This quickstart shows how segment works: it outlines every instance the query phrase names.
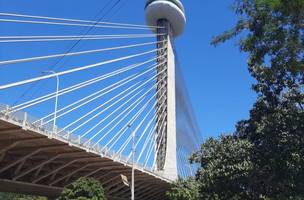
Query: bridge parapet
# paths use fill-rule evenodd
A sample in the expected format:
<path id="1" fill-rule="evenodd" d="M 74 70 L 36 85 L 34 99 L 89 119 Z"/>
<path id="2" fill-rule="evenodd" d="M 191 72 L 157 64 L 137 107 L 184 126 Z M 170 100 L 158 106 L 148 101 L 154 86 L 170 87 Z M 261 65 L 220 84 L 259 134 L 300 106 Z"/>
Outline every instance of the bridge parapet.
<path id="1" fill-rule="evenodd" d="M 73 146 L 86 151 L 86 152 L 93 153 L 102 157 L 104 157 L 131 167 L 133 163 L 127 157 L 117 153 L 109 149 L 104 149 L 102 145 L 100 144 L 93 148 L 91 143 L 87 143 L 88 139 L 80 140 L 80 136 L 75 134 L 64 131 L 61 135 L 53 132 L 54 128 L 49 124 L 43 125 L 36 125 L 35 123 L 38 119 L 32 116 L 25 112 L 21 111 L 16 112 L 12 114 L 6 114 L 10 109 L 9 105 L 0 104 L 0 120 L 7 121 L 20 127 L 25 130 L 27 130 L 38 133 L 47 137 L 50 139 L 55 139 L 68 144 L 69 146 Z M 154 170 L 150 167 L 139 163 L 135 163 L 135 167 L 136 169 L 160 178 L 169 182 L 172 180 L 166 178 L 162 173 Z M 59 127 L 57 130 L 61 130 Z"/>
<path id="2" fill-rule="evenodd" d="M 65 185 L 82 176 L 92 176 L 101 181 L 109 195 L 110 200 L 120 198 L 124 195 L 127 196 L 130 194 L 129 188 L 125 186 L 119 178 L 121 174 L 125 174 L 130 180 L 132 164 L 127 157 L 122 156 L 110 151 L 101 151 L 101 147 L 90 149 L 79 142 L 78 136 L 73 134 L 67 135 L 63 135 L 53 134 L 53 127 L 49 126 L 40 126 L 33 124 L 37 119 L 21 111 L 14 113 L 13 115 L 7 114 L 9 107 L 5 105 L 0 105 L 0 155 L 3 154 L 0 160 L 0 191 L 13 192 L 20 192 L 30 194 L 43 195 L 51 197 L 56 197 Z M 157 196 L 164 195 L 165 189 L 169 186 L 170 180 L 151 170 L 137 163 L 135 165 L 136 182 L 135 193 L 137 197 L 146 196 L 142 199 L 150 198 L 155 193 L 147 194 L 142 191 L 152 186 L 157 188 Z M 5 155 L 9 153 L 15 156 L 12 160 Z M 122 192 L 122 196 L 116 195 Z M 52 166 L 49 169 L 48 165 Z"/>

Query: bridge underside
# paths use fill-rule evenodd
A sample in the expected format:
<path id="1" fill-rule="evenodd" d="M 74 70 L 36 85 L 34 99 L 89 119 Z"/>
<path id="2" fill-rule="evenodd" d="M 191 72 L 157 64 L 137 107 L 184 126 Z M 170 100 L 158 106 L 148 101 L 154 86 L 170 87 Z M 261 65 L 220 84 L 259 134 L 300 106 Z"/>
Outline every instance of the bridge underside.
<path id="1" fill-rule="evenodd" d="M 45 136 L 35 132 L 23 129 L 18 125 L 13 124 L 5 120 L 0 120 L 0 191 L 7 192 L 15 192 L 36 195 L 40 195 L 55 198 L 59 195 L 63 187 L 71 183 L 81 177 L 93 177 L 102 183 L 110 200 L 130 199 L 130 188 L 126 186 L 122 183 L 121 174 L 126 176 L 130 182 L 131 178 L 131 167 L 86 151 L 75 146 L 71 146 L 67 143 L 56 139 L 50 139 Z M 152 174 L 146 173 L 140 170 L 136 170 L 135 175 L 135 195 L 136 199 L 147 200 L 159 200 L 164 199 L 164 195 L 169 186 L 168 182 Z"/>

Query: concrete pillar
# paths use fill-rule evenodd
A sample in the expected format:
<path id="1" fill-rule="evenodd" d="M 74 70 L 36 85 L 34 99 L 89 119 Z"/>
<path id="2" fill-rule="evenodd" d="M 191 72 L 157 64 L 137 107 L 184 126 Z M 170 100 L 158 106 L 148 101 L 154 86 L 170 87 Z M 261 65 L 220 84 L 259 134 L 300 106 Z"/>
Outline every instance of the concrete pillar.
<path id="1" fill-rule="evenodd" d="M 175 59 L 173 43 L 173 35 L 170 23 L 165 19 L 159 19 L 158 22 L 158 29 L 157 33 L 163 35 L 158 35 L 158 49 L 165 48 L 158 51 L 158 56 L 164 56 L 158 59 L 159 66 L 158 67 L 158 73 L 166 69 L 166 73 L 164 73 L 158 77 L 159 83 L 158 88 L 164 87 L 158 96 L 158 106 L 162 105 L 165 100 L 166 107 L 165 110 L 166 115 L 159 115 L 164 110 L 160 110 L 158 114 L 159 121 L 165 120 L 164 127 L 158 127 L 157 131 L 160 133 L 164 131 L 165 135 L 161 140 L 160 136 L 156 139 L 159 145 L 160 139 L 161 142 L 159 151 L 157 155 L 157 170 L 163 174 L 167 178 L 171 180 L 176 180 L 178 176 L 177 174 L 176 141 L 176 112 L 175 79 Z M 165 98 L 159 98 L 164 91 L 166 93 Z M 163 117 L 167 117 L 164 120 Z"/>

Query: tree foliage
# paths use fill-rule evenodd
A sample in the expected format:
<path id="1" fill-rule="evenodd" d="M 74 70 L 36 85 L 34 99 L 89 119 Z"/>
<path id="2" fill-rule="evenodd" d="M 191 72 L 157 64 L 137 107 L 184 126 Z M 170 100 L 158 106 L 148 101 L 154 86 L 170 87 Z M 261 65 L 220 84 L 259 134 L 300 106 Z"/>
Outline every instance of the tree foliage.
<path id="1" fill-rule="evenodd" d="M 235 26 L 214 39 L 212 43 L 215 45 L 235 37 L 239 38 L 239 44 L 240 50 L 248 54 L 248 69 L 250 73 L 257 81 L 251 88 L 257 93 L 257 99 L 251 110 L 249 119 L 238 122 L 236 126 L 236 132 L 231 136 L 222 136 L 218 139 L 208 139 L 202 146 L 201 150 L 193 155 L 192 161 L 202 165 L 196 176 L 199 187 L 199 199 L 208 200 L 225 200 L 229 199 L 236 200 L 242 199 L 263 200 L 297 200 L 304 199 L 304 0 L 235 0 L 234 10 L 239 18 Z"/>
<path id="2" fill-rule="evenodd" d="M 258 98 L 253 108 L 250 112 L 250 118 L 238 123 L 235 135 L 240 139 L 245 139 L 250 141 L 253 145 L 253 151 L 251 158 L 254 165 L 254 169 L 250 178 L 250 191 L 254 199 L 258 199 L 262 197 L 273 199 L 289 199 L 304 198 L 304 128 L 304 37 L 304 0 L 238 0 L 236 4 L 236 12 L 240 17 L 239 24 L 243 24 L 238 30 L 246 31 L 248 35 L 240 40 L 240 46 L 241 50 L 249 54 L 248 68 L 251 74 L 258 82 L 253 86 L 253 90 L 257 92 Z M 216 38 L 215 42 L 222 41 L 240 33 L 232 32 Z"/>
<path id="3" fill-rule="evenodd" d="M 248 186 L 250 173 L 253 169 L 253 164 L 250 157 L 252 149 L 251 143 L 246 140 L 240 140 L 232 136 L 221 136 L 218 140 L 211 138 L 202 144 L 200 151 L 194 154 L 191 159 L 192 162 L 201 164 L 201 167 L 198 171 L 196 176 L 199 183 L 199 187 L 200 199 L 212 199 L 216 200 L 221 199 L 248 199 L 248 193 L 246 189 Z"/>
<path id="4" fill-rule="evenodd" d="M 65 188 L 62 193 L 58 200 L 106 200 L 106 198 L 103 187 L 102 186 L 98 181 L 92 178 L 81 178 L 76 181 L 70 185 Z"/>
<path id="5" fill-rule="evenodd" d="M 47 198 L 43 197 L 34 196 L 28 195 L 19 194 L 11 193 L 0 193 L 0 200 L 47 200 Z"/>
<path id="6" fill-rule="evenodd" d="M 247 190 L 250 194 L 252 199 L 268 198 L 271 199 L 291 199 L 304 198 L 304 109 L 304 15 L 304 0 L 237 0 L 235 6 L 236 13 L 239 17 L 239 21 L 233 29 L 214 39 L 213 43 L 216 44 L 241 34 L 240 45 L 240 49 L 249 54 L 248 64 L 248 68 L 251 74 L 257 81 L 253 86 L 253 90 L 258 93 L 258 98 L 250 113 L 250 119 L 241 121 L 237 125 L 237 129 L 235 136 L 240 140 L 248 140 L 252 145 L 252 152 L 250 157 L 253 164 L 253 169 L 249 177 L 250 179 Z"/>
<path id="7" fill-rule="evenodd" d="M 199 196 L 199 187 L 198 183 L 195 179 L 191 178 L 190 178 L 186 180 L 180 179 L 175 183 L 171 185 L 170 191 L 167 192 L 166 195 L 168 199 L 173 200 L 197 200 Z"/>

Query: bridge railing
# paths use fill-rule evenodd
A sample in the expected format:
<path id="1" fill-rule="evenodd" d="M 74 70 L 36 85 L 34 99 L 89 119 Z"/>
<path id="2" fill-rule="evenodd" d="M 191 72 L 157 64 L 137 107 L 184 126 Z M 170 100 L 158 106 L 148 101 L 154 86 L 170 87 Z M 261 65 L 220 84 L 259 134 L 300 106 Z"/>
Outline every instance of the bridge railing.
<path id="1" fill-rule="evenodd" d="M 92 153 L 96 153 L 102 157 L 106 157 L 113 160 L 115 162 L 119 162 L 131 166 L 132 164 L 128 158 L 128 157 L 121 155 L 123 154 L 118 154 L 113 151 L 109 149 L 104 149 L 102 145 L 99 144 L 92 148 L 92 145 L 90 145 L 88 137 L 81 141 L 80 142 L 79 135 L 71 133 L 64 131 L 60 134 L 53 133 L 54 128 L 51 124 L 38 125 L 34 123 L 39 119 L 32 116 L 25 112 L 21 111 L 16 112 L 12 113 L 9 113 L 10 107 L 4 104 L 0 104 L 0 120 L 4 120 L 19 126 L 26 130 L 30 130 L 48 137 L 56 139 L 66 143 L 72 146 L 78 147 Z M 150 174 L 163 179 L 167 179 L 161 176 L 162 174 L 155 171 L 150 167 L 144 166 L 139 163 L 135 163 L 135 168 L 142 171 L 150 173 Z M 59 132 L 60 128 L 56 127 Z M 84 145 L 87 144 L 89 145 Z M 171 180 L 166 180 L 169 181 Z"/>

